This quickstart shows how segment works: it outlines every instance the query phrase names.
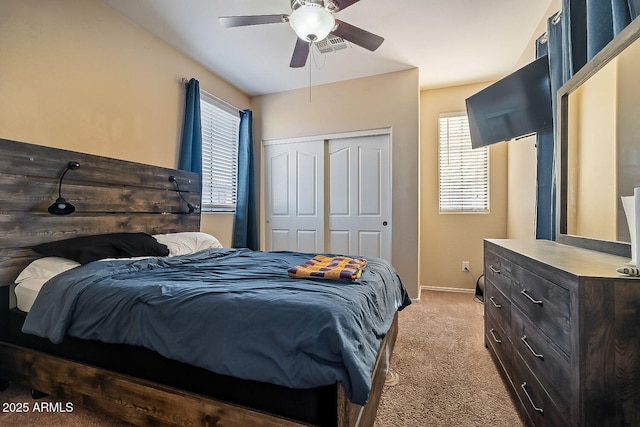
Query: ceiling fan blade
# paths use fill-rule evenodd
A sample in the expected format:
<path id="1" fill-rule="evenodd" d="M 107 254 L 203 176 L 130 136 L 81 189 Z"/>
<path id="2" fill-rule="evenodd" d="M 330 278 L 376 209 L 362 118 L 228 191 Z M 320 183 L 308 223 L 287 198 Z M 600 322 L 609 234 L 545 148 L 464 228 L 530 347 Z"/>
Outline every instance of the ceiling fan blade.
<path id="1" fill-rule="evenodd" d="M 224 27 L 233 27 L 255 25 L 278 23 L 283 23 L 288 21 L 288 15 L 284 14 L 277 15 L 264 15 L 242 16 L 227 16 L 219 17 L 220 24 Z"/>
<path id="2" fill-rule="evenodd" d="M 360 0 L 333 0 L 334 4 L 338 7 L 336 11 L 340 11 L 345 9 L 350 6 L 358 2 Z"/>
<path id="3" fill-rule="evenodd" d="M 337 19 L 335 21 L 337 25 L 336 29 L 331 33 L 355 44 L 371 51 L 375 51 L 383 42 L 384 38 Z"/>
<path id="4" fill-rule="evenodd" d="M 291 68 L 300 68 L 305 66 L 307 59 L 309 54 L 310 46 L 309 42 L 303 40 L 297 37 L 296 43 L 290 65 Z"/>

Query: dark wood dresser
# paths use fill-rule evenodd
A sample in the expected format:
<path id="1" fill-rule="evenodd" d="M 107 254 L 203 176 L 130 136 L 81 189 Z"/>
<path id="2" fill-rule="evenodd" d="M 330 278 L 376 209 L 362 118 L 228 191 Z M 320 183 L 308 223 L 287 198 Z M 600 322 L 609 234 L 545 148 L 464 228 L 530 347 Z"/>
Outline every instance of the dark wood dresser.
<path id="1" fill-rule="evenodd" d="M 484 243 L 485 299 L 485 344 L 510 383 L 531 424 L 538 426 L 640 426 L 640 279 L 623 276 L 616 272 L 616 268 L 624 266 L 629 259 L 543 240 L 501 240 L 487 239 Z"/>

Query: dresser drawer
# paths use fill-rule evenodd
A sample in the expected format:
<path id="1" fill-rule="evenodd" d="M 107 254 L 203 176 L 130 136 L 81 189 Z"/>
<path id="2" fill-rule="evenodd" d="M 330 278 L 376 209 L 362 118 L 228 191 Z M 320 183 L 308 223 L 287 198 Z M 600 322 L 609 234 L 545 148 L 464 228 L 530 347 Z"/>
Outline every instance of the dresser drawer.
<path id="1" fill-rule="evenodd" d="M 512 324 L 512 341 L 514 350 L 518 352 L 530 369 L 563 412 L 569 412 L 571 399 L 571 375 L 570 364 L 567 356 L 546 338 L 529 320 L 518 308 L 514 307 L 511 314 Z"/>
<path id="2" fill-rule="evenodd" d="M 503 293 L 499 291 L 491 281 L 485 281 L 485 316 L 494 320 L 494 323 L 500 326 L 505 336 L 511 338 L 510 334 L 511 328 L 511 302 Z"/>
<path id="3" fill-rule="evenodd" d="M 512 353 L 512 346 L 511 342 L 493 317 L 485 317 L 485 341 L 492 351 L 497 356 L 505 371 L 509 374 L 510 370 Z"/>
<path id="4" fill-rule="evenodd" d="M 511 282 L 511 262 L 490 251 L 486 251 L 484 255 L 485 259 L 485 281 L 490 281 L 507 296 L 510 296 Z"/>
<path id="5" fill-rule="evenodd" d="M 533 423 L 536 427 L 547 426 L 566 426 L 570 424 L 568 414 L 562 411 L 555 405 L 554 401 L 545 390 L 535 376 L 530 371 L 525 363 L 515 350 L 512 357 L 513 375 L 513 383 L 516 393 Z"/>
<path id="6" fill-rule="evenodd" d="M 570 294 L 568 290 L 533 273 L 515 264 L 511 268 L 512 279 L 511 299 L 514 305 L 518 306 L 535 325 L 546 335 L 566 354 L 571 356 L 571 320 L 572 311 Z"/>

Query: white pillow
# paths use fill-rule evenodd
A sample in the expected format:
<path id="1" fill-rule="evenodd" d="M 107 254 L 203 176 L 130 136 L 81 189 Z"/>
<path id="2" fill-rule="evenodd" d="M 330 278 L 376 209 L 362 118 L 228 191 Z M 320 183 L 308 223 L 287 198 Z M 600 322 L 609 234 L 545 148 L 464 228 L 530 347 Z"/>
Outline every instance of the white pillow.
<path id="1" fill-rule="evenodd" d="M 63 272 L 81 265 L 78 262 L 64 258 L 58 257 L 45 257 L 33 261 L 23 270 L 15 280 L 16 285 L 15 289 L 17 308 L 25 312 L 28 312 L 43 285 L 51 278 Z"/>
<path id="2" fill-rule="evenodd" d="M 169 256 L 173 256 L 190 254 L 209 249 L 218 248 L 222 248 L 223 247 L 217 239 L 209 234 L 202 232 L 180 232 L 176 233 L 162 234 L 152 235 L 160 243 L 166 245 L 169 249 Z"/>
<path id="3" fill-rule="evenodd" d="M 30 279 L 27 279 L 16 285 L 14 290 L 16 297 L 16 304 L 17 308 L 24 312 L 29 312 L 35 300 L 44 284 L 47 282 L 47 279 L 41 278 L 34 278 Z"/>
<path id="4" fill-rule="evenodd" d="M 19 275 L 14 282 L 18 284 L 26 280 L 44 279 L 43 283 L 56 275 L 80 265 L 80 263 L 66 258 L 58 257 L 44 257 L 35 260 L 28 265 Z"/>

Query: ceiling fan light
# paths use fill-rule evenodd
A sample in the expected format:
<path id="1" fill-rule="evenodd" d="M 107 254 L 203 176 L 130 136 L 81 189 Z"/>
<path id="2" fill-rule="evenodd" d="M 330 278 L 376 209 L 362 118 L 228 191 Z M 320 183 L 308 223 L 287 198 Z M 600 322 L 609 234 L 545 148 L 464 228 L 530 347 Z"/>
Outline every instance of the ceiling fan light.
<path id="1" fill-rule="evenodd" d="M 331 12 L 316 4 L 308 3 L 293 11 L 289 17 L 289 23 L 298 36 L 303 40 L 311 42 L 317 42 L 326 38 L 335 27 L 335 20 Z"/>

